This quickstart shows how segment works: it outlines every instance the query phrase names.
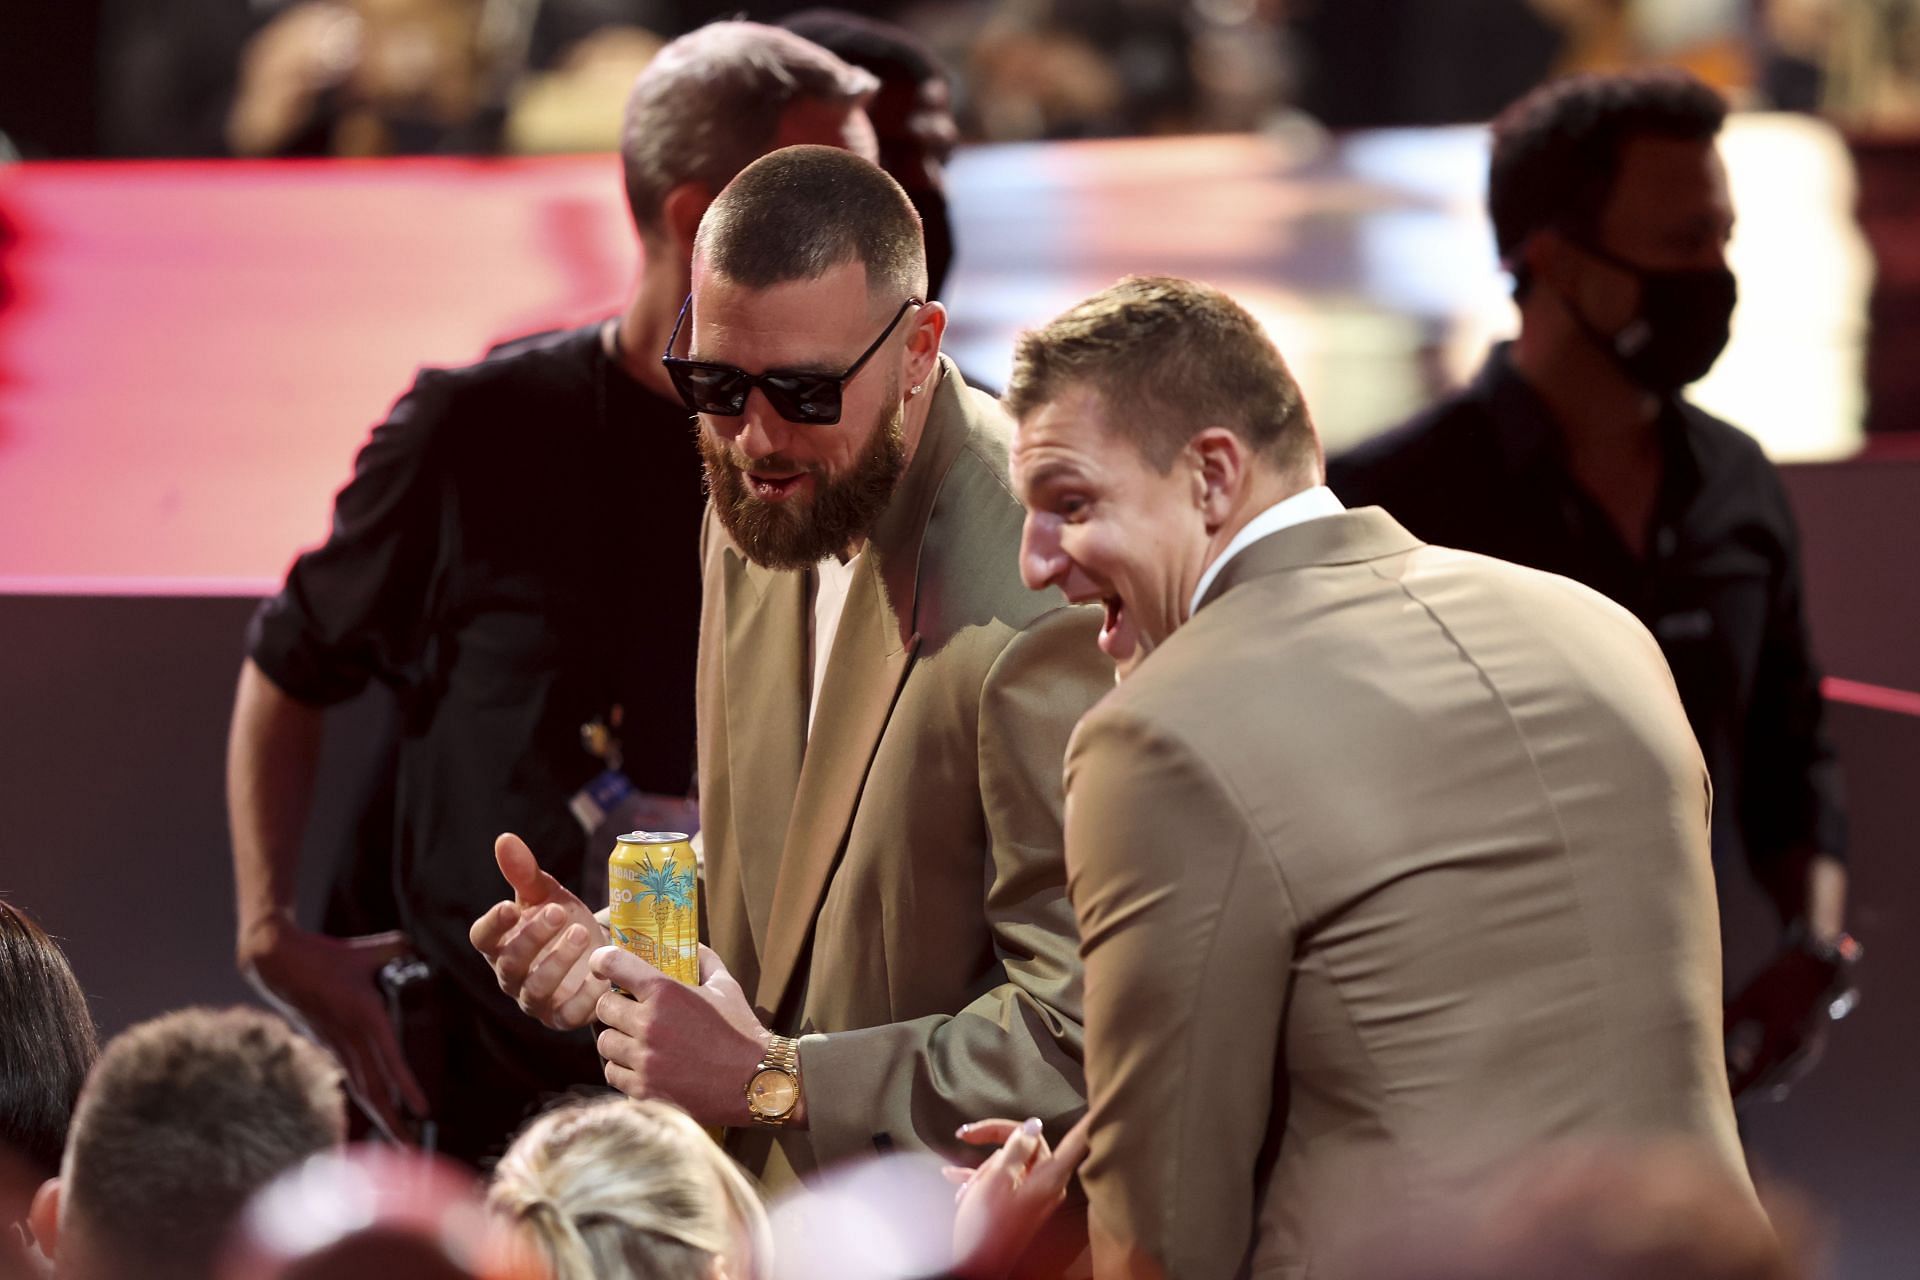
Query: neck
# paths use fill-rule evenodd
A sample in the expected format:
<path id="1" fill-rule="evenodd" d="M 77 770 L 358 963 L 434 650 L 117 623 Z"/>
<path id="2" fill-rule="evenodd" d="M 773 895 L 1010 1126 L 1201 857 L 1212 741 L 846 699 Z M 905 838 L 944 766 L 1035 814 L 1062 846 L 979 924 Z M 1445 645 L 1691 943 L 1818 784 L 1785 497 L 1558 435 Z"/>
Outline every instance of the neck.
<path id="1" fill-rule="evenodd" d="M 657 246 L 643 243 L 644 263 L 631 297 L 617 320 L 616 335 L 617 360 L 624 371 L 648 389 L 668 400 L 678 399 L 660 358 L 690 287 L 690 268 L 684 263 L 670 260 Z"/>
<path id="2" fill-rule="evenodd" d="M 1522 329 L 1510 352 L 1515 369 L 1545 401 L 1570 455 L 1637 453 L 1655 445 L 1660 399 L 1628 379 L 1611 353 L 1600 348 L 1595 339 L 1584 332 L 1559 299 L 1548 294 L 1531 300 L 1523 310 Z"/>
<path id="3" fill-rule="evenodd" d="M 1235 500 L 1225 521 L 1209 535 L 1203 558 L 1183 590 L 1183 598 L 1190 598 L 1200 579 L 1225 551 L 1229 544 L 1259 515 L 1277 504 L 1323 483 L 1323 477 L 1317 467 L 1309 469 L 1305 475 L 1298 468 L 1280 473 L 1257 466 L 1249 475 L 1249 482 Z"/>

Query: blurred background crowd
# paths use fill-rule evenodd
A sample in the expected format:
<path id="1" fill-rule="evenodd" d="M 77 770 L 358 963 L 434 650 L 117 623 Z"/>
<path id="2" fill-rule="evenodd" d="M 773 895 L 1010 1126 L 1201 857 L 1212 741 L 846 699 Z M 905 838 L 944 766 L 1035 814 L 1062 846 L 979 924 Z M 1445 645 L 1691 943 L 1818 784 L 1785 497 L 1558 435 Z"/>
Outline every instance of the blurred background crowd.
<path id="1" fill-rule="evenodd" d="M 954 68 L 957 115 L 968 141 L 1003 141 L 1262 130 L 1304 118 L 1333 129 L 1480 121 L 1548 74 L 1659 62 L 1683 64 L 1745 106 L 1820 112 L 1861 128 L 1896 129 L 1920 121 L 1920 4 L 1913 0 L 1153 0 L 855 0 L 847 7 L 907 26 Z M 662 42 L 719 16 L 777 20 L 807 6 L 800 0 L 66 0 L 10 5 L 0 62 L 0 146 L 24 158 L 544 153 L 611 149 L 625 86 Z"/>

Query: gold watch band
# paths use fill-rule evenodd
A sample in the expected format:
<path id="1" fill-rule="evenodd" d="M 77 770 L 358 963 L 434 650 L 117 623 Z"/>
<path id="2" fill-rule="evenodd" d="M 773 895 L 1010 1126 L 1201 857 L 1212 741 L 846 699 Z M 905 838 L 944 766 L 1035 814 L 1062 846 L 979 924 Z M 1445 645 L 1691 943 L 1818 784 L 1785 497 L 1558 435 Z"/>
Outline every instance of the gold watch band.
<path id="1" fill-rule="evenodd" d="M 796 1040 L 776 1035 L 770 1035 L 766 1050 L 760 1065 L 763 1069 L 769 1067 L 777 1068 L 797 1077 L 799 1073 L 799 1064 Z"/>

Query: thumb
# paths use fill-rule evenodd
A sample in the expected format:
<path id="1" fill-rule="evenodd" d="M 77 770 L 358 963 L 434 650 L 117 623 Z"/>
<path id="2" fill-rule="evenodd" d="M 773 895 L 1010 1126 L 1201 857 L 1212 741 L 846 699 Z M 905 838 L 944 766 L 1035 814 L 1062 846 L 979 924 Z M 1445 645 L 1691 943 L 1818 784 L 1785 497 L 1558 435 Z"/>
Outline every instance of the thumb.
<path id="1" fill-rule="evenodd" d="M 539 905 L 552 899 L 558 886 L 551 876 L 541 870 L 531 850 L 521 838 L 511 833 L 504 833 L 497 838 L 495 846 L 496 861 L 502 874 L 514 890 L 516 901 L 522 905 Z"/>
<path id="2" fill-rule="evenodd" d="M 1087 1157 L 1089 1150 L 1089 1114 L 1073 1126 L 1035 1175 L 1048 1193 L 1063 1192 L 1069 1179 Z"/>

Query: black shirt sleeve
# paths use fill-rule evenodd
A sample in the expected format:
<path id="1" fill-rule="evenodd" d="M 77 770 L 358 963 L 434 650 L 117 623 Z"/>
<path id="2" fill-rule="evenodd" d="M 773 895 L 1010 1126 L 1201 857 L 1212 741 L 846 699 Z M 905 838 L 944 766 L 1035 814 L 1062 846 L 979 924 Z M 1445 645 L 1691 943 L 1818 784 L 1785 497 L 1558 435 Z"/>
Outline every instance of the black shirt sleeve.
<path id="1" fill-rule="evenodd" d="M 1747 725 L 1740 820 L 1748 857 L 1756 873 L 1763 876 L 1783 857 L 1804 850 L 1845 858 L 1847 835 L 1840 776 L 1834 749 L 1823 728 L 1824 702 L 1805 618 L 1798 530 L 1777 474 L 1770 465 L 1763 465 L 1761 480 L 1775 515 L 1783 553 L 1779 574 L 1771 592 Z"/>
<path id="2" fill-rule="evenodd" d="M 336 497 L 328 540 L 297 558 L 281 591 L 263 603 L 249 626 L 248 653 L 271 680 L 289 695 L 313 705 L 331 705 L 356 695 L 373 678 L 397 683 L 423 643 L 428 597 L 442 543 L 439 469 L 434 443 L 449 409 L 444 375 L 427 370 L 375 429 L 357 457 L 351 479 Z"/>

